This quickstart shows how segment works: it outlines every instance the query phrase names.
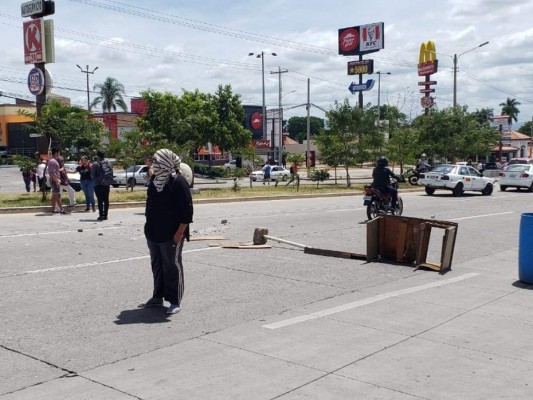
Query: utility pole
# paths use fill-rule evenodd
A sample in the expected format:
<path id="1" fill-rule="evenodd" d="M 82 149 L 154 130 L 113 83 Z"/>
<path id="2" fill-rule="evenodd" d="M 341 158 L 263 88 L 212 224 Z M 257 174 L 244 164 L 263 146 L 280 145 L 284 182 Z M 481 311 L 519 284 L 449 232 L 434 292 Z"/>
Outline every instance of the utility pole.
<path id="1" fill-rule="evenodd" d="M 90 66 L 86 65 L 86 70 L 83 70 L 78 64 L 77 66 L 81 72 L 86 74 L 87 90 L 87 111 L 90 112 L 90 97 L 89 78 L 89 74 L 94 74 L 98 67 L 96 67 L 91 71 L 90 72 L 89 67 Z"/>
<path id="2" fill-rule="evenodd" d="M 278 74 L 279 90 L 279 106 L 278 110 L 279 128 L 279 136 L 278 159 L 278 165 L 282 166 L 283 139 L 283 135 L 282 131 L 283 127 L 282 114 L 282 84 L 281 73 L 287 73 L 288 71 L 287 69 L 281 70 L 281 67 L 278 67 L 278 71 L 271 71 L 270 74 Z"/>
<path id="3" fill-rule="evenodd" d="M 529 154 L 529 158 L 533 157 L 532 156 L 533 140 L 533 115 L 532 117 L 530 129 L 530 139 Z"/>
<path id="4" fill-rule="evenodd" d="M 459 57 L 465 54 L 475 50 L 488 44 L 489 44 L 488 40 L 487 42 L 482 43 L 477 46 L 466 51 L 460 54 L 459 55 L 455 53 L 452 59 L 453 59 L 453 106 L 454 110 L 457 105 L 457 65 Z"/>
<path id="5" fill-rule="evenodd" d="M 306 107 L 307 111 L 307 134 L 306 139 L 307 137 L 306 156 L 306 160 L 307 174 L 309 177 L 310 169 L 310 106 L 311 108 L 310 99 L 310 78 L 308 78 L 307 85 L 307 103 Z"/>

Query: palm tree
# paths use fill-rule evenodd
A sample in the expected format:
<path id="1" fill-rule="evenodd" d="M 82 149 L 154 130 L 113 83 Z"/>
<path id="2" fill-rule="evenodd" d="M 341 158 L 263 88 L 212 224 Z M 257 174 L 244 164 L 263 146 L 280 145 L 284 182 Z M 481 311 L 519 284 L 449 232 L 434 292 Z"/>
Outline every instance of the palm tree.
<path id="1" fill-rule="evenodd" d="M 508 121 L 509 125 L 511 127 L 513 119 L 516 123 L 517 121 L 517 116 L 520 111 L 518 110 L 517 106 L 521 104 L 520 102 L 516 101 L 516 99 L 512 99 L 508 98 L 507 99 L 505 103 L 501 103 L 498 105 L 502 107 L 502 115 L 504 115 L 508 116 Z"/>
<path id="2" fill-rule="evenodd" d="M 123 98 L 125 91 L 124 86 L 119 81 L 111 77 L 107 77 L 103 84 L 95 84 L 93 89 L 99 91 L 99 96 L 94 99 L 91 104 L 91 108 L 92 108 L 102 103 L 102 108 L 103 112 L 113 112 L 117 110 L 117 106 L 121 108 L 123 111 L 127 111 L 127 106 Z"/>

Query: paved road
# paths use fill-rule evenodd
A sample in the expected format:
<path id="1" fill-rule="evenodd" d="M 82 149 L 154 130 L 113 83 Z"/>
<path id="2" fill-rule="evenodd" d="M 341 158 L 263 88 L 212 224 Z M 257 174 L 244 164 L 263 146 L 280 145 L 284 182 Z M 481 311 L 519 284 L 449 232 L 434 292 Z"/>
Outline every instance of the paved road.
<path id="1" fill-rule="evenodd" d="M 143 209 L 111 209 L 109 220 L 98 224 L 91 214 L 54 215 L 48 214 L 0 215 L 2 260 L 0 264 L 0 315 L 0 399 L 330 399 L 532 399 L 531 379 L 533 368 L 533 287 L 517 283 L 517 248 L 520 214 L 529 210 L 533 193 L 509 191 L 486 197 L 472 194 L 456 199 L 448 193 L 431 197 L 418 193 L 404 193 L 405 215 L 458 222 L 459 228 L 452 270 L 444 275 L 390 262 L 372 263 L 304 254 L 301 249 L 272 242 L 272 249 L 250 250 L 223 249 L 208 246 L 218 240 L 188 242 L 184 253 L 186 288 L 182 312 L 167 319 L 163 309 L 141 310 L 135 306 L 149 297 L 152 283 L 143 231 Z M 365 213 L 360 196 L 196 205 L 193 234 L 197 239 L 220 234 L 232 241 L 250 241 L 256 226 L 268 227 L 271 235 L 316 247 L 366 253 Z M 430 261 L 437 261 L 441 242 L 438 235 L 431 240 Z"/>

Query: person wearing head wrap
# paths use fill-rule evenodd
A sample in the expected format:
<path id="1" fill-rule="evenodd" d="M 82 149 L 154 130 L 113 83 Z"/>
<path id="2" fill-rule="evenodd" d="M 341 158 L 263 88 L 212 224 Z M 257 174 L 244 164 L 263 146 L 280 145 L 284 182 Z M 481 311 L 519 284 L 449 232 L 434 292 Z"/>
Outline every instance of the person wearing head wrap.
<path id="1" fill-rule="evenodd" d="M 189 241 L 189 224 L 192 223 L 193 211 L 192 198 L 188 180 L 178 172 L 180 165 L 180 158 L 169 149 L 159 149 L 152 158 L 153 174 L 148 185 L 145 215 L 146 219 L 144 231 L 150 253 L 154 287 L 152 297 L 146 302 L 141 304 L 140 307 L 162 307 L 165 299 L 171 304 L 167 309 L 167 314 L 171 315 L 180 311 L 184 290 L 184 282 L 182 258 L 182 251 L 185 240 Z"/>

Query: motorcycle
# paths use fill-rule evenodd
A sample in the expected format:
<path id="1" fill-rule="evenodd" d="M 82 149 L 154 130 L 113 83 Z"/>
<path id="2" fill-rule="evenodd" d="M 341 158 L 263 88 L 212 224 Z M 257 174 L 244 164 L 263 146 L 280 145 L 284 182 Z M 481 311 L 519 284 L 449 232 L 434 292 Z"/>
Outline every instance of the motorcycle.
<path id="1" fill-rule="evenodd" d="M 407 179 L 408 182 L 412 185 L 417 185 L 421 173 L 428 172 L 431 168 L 426 162 L 425 164 L 417 166 L 416 168 L 411 168 L 406 171 L 405 175 Z"/>
<path id="2" fill-rule="evenodd" d="M 417 185 L 417 183 L 420 177 L 420 173 L 415 169 L 413 168 L 411 168 L 407 170 L 405 174 L 407 181 L 412 185 Z"/>
<path id="3" fill-rule="evenodd" d="M 381 213 L 398 215 L 402 215 L 403 211 L 403 201 L 398 192 L 397 202 L 393 211 L 391 203 L 392 199 L 389 192 L 384 193 L 377 189 L 372 188 L 369 184 L 364 187 L 364 205 L 367 206 L 367 216 L 370 221 L 375 218 Z M 391 187 L 397 188 L 397 181 L 391 178 Z"/>

